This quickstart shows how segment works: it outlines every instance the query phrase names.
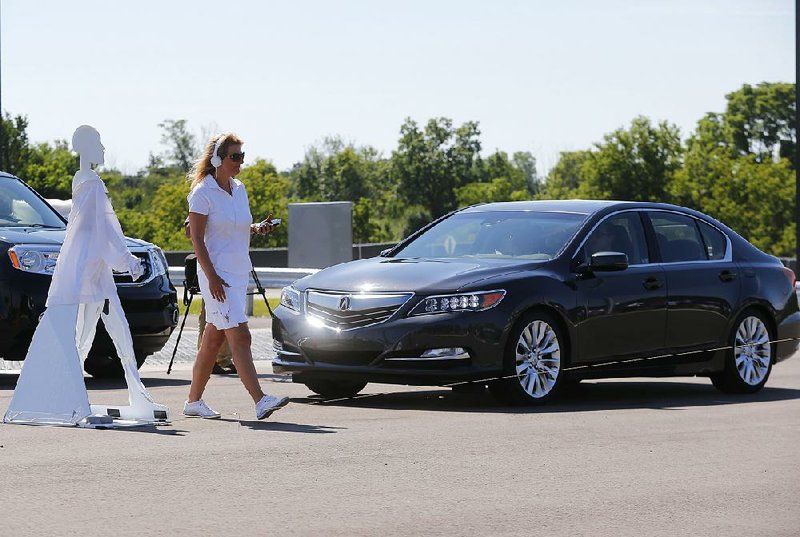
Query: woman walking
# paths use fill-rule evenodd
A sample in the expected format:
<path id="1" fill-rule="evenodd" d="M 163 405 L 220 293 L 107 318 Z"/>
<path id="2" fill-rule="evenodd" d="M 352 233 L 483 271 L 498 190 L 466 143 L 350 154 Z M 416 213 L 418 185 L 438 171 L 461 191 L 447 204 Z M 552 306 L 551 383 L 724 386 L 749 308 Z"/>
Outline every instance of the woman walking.
<path id="1" fill-rule="evenodd" d="M 206 325 L 193 369 L 192 382 L 183 412 L 188 417 L 219 418 L 220 414 L 212 409 L 203 401 L 202 396 L 214 366 L 216 355 L 223 341 L 227 340 L 241 381 L 255 403 L 257 419 L 263 419 L 288 403 L 288 398 L 266 395 L 261 389 L 253 362 L 251 348 L 251 336 L 245 311 L 245 300 L 250 271 L 249 245 L 251 233 L 266 234 L 272 231 L 271 216 L 259 224 L 253 224 L 247 193 L 243 184 L 235 178 L 243 163 L 242 141 L 234 134 L 225 134 L 211 139 L 190 173 L 191 191 L 188 197 L 191 238 L 199 266 L 198 278 L 206 313 Z"/>

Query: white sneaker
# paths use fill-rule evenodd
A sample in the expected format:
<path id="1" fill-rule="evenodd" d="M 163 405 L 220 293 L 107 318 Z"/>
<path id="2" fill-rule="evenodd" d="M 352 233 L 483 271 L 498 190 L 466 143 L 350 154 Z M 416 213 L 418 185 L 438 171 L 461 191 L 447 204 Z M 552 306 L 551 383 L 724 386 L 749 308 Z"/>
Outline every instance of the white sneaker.
<path id="1" fill-rule="evenodd" d="M 189 417 L 199 417 L 209 419 L 216 419 L 221 417 L 221 414 L 211 409 L 202 399 L 194 402 L 186 401 L 184 405 L 183 414 Z"/>
<path id="2" fill-rule="evenodd" d="M 256 415 L 259 420 L 267 418 L 275 411 L 288 404 L 290 398 L 286 397 L 276 397 L 268 395 L 264 395 L 258 403 L 256 403 Z"/>

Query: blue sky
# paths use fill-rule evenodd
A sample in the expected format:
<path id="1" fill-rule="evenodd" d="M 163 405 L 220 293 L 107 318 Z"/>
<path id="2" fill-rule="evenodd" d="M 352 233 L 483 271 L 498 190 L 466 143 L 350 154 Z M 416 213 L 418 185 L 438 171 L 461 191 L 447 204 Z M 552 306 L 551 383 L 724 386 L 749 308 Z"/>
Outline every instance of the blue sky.
<path id="1" fill-rule="evenodd" d="M 132 173 L 146 164 L 149 152 L 161 152 L 159 122 L 166 118 L 187 120 L 196 134 L 235 130 L 246 142 L 246 154 L 270 159 L 282 170 L 301 160 L 307 147 L 328 135 L 339 135 L 357 144 L 370 144 L 387 154 L 395 147 L 404 117 L 422 122 L 437 116 L 480 121 L 484 151 L 531 151 L 539 161 L 540 171 L 555 165 L 559 151 L 585 148 L 638 115 L 676 123 L 686 135 L 705 112 L 724 109 L 724 95 L 746 83 L 795 80 L 794 2 L 785 0 L 731 1 L 676 0 L 558 1 L 469 0 L 384 2 L 363 0 L 293 1 L 122 0 L 110 1 L 3 0 L 0 12 L 3 110 L 28 116 L 31 140 L 68 139 L 76 126 L 87 123 L 99 128 L 107 151 L 107 164 Z"/>

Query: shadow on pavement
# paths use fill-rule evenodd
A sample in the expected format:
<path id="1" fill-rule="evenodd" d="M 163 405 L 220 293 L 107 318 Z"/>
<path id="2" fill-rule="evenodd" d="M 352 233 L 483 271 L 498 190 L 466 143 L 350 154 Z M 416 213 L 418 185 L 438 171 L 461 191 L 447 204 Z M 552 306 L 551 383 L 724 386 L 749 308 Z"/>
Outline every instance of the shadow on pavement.
<path id="1" fill-rule="evenodd" d="M 220 421 L 234 423 L 238 423 L 242 426 L 254 430 L 260 430 L 280 432 L 321 434 L 326 434 L 335 433 L 339 430 L 343 430 L 347 427 L 322 426 L 318 425 L 302 424 L 267 421 L 250 421 L 225 418 L 220 418 L 214 421 Z"/>
<path id="2" fill-rule="evenodd" d="M 127 386 L 124 379 L 98 379 L 90 377 L 84 377 L 87 390 L 99 390 L 126 389 Z M 190 379 L 172 378 L 154 378 L 142 377 L 142 381 L 147 388 L 166 386 L 182 386 L 191 384 Z M 16 386 L 19 377 L 19 373 L 0 373 L 0 391 L 5 390 L 13 391 Z"/>
<path id="3" fill-rule="evenodd" d="M 108 428 L 97 427 L 94 429 L 104 432 L 112 431 L 117 432 L 121 432 L 146 433 L 160 435 L 183 437 L 181 436 L 186 436 L 187 431 L 185 430 L 167 428 L 172 426 L 168 424 L 164 424 L 158 426 L 148 425 L 132 427 Z"/>
<path id="4" fill-rule="evenodd" d="M 496 401 L 487 390 L 473 394 L 459 394 L 445 387 L 422 391 L 403 391 L 374 394 L 363 394 L 350 399 L 339 399 L 327 401 L 323 397 L 293 398 L 293 403 L 326 406 L 341 406 L 366 408 L 440 411 L 503 413 L 545 413 L 599 411 L 618 409 L 669 409 L 778 401 L 800 399 L 800 390 L 796 389 L 766 387 L 756 394 L 742 395 L 720 393 L 710 384 L 670 382 L 583 382 L 564 391 L 558 399 L 546 405 L 526 407 L 506 406 Z"/>
<path id="5" fill-rule="evenodd" d="M 84 378 L 87 390 L 100 390 L 127 389 L 127 385 L 124 379 L 99 379 L 88 377 Z M 186 386 L 191 384 L 191 379 L 173 378 L 156 378 L 140 377 L 146 388 L 158 387 L 181 386 Z"/>

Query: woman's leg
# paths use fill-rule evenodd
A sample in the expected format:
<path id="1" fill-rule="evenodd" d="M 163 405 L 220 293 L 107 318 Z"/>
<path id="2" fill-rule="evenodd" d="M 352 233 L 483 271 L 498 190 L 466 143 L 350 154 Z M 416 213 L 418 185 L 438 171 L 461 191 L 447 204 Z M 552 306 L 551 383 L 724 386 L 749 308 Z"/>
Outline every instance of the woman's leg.
<path id="1" fill-rule="evenodd" d="M 217 329 L 213 324 L 207 323 L 203 333 L 201 345 L 198 351 L 193 368 L 192 381 L 190 388 L 188 402 L 194 402 L 202 398 L 203 393 L 212 371 L 217 353 L 222 343 L 225 339 L 225 332 Z"/>
<path id="2" fill-rule="evenodd" d="M 260 401 L 264 394 L 260 386 L 256 370 L 253 363 L 251 348 L 251 335 L 247 323 L 242 323 L 235 327 L 224 331 L 226 337 L 232 352 L 234 363 L 241 381 L 248 392 L 256 403 Z"/>

